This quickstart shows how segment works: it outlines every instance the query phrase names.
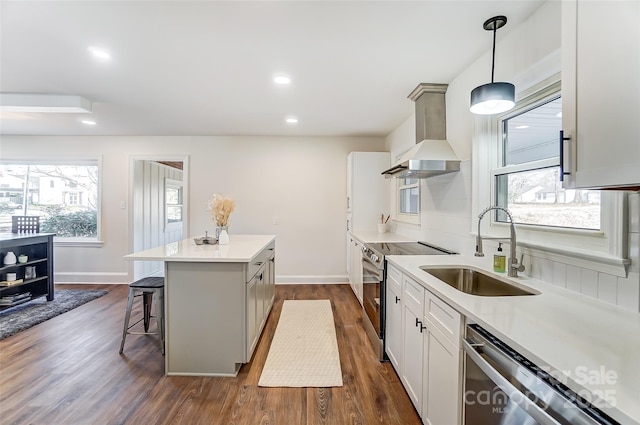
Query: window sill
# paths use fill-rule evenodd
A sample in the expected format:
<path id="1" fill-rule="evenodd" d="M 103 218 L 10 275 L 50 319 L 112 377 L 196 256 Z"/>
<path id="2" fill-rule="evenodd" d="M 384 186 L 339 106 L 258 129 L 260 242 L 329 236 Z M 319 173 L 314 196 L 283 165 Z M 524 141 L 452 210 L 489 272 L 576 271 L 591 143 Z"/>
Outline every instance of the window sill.
<path id="1" fill-rule="evenodd" d="M 84 239 L 64 238 L 60 238 L 54 237 L 54 247 L 73 247 L 92 248 L 90 247 L 100 248 L 103 246 L 104 242 L 100 240 L 94 239 L 82 240 Z"/>
<path id="2" fill-rule="evenodd" d="M 631 260 L 592 251 L 565 248 L 557 246 L 552 246 L 539 243 L 532 243 L 519 241 L 517 245 L 525 254 L 529 254 L 536 257 L 558 262 L 578 267 L 592 270 L 621 277 L 627 277 Z"/>

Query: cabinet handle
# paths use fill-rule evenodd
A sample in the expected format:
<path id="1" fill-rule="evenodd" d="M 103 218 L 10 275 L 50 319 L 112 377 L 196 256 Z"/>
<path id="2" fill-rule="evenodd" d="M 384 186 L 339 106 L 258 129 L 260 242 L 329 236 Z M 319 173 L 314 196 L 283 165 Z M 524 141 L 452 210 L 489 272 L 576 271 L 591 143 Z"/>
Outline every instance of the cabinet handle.
<path id="1" fill-rule="evenodd" d="M 418 327 L 420 323 L 420 327 L 422 324 L 422 322 L 418 320 L 420 319 L 416 318 L 416 321 L 415 326 Z"/>
<path id="2" fill-rule="evenodd" d="M 264 263 L 262 262 L 256 262 L 258 263 L 254 263 L 254 265 L 258 266 L 258 267 L 262 265 Z"/>
<path id="3" fill-rule="evenodd" d="M 400 298 L 396 296 L 395 297 L 395 303 L 397 304 L 400 300 Z"/>
<path id="4" fill-rule="evenodd" d="M 421 321 L 420 323 L 420 333 L 423 333 L 423 330 L 426 329 L 426 326 L 423 325 Z"/>
<path id="5" fill-rule="evenodd" d="M 559 155 L 560 169 L 559 178 L 562 183 L 564 181 L 564 177 L 565 175 L 569 175 L 572 173 L 564 171 L 564 142 L 566 141 L 570 141 L 572 137 L 565 137 L 564 135 L 564 131 L 560 129 L 559 144 Z"/>

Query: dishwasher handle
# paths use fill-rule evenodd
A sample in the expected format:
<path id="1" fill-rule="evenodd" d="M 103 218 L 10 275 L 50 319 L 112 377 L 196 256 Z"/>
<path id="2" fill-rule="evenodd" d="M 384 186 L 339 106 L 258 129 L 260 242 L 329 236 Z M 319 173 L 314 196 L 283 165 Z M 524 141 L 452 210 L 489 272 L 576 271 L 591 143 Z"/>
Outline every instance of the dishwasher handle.
<path id="1" fill-rule="evenodd" d="M 558 422 L 513 385 L 503 376 L 490 365 L 478 352 L 474 347 L 481 348 L 485 344 L 481 344 L 469 339 L 462 339 L 462 347 L 472 361 L 510 398 L 508 399 L 515 403 L 534 419 L 542 425 L 562 425 Z"/>

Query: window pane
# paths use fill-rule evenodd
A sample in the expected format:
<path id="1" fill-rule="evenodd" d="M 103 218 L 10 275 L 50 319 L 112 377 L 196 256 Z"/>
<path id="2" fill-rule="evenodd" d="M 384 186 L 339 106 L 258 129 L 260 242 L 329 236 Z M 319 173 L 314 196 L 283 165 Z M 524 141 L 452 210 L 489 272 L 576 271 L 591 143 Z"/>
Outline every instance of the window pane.
<path id="1" fill-rule="evenodd" d="M 40 216 L 40 228 L 42 232 L 55 233 L 59 237 L 76 237 L 97 238 L 98 170 L 98 165 L 46 165 L 0 164 L 0 184 L 9 189 L 0 193 L 0 231 L 7 232 L 11 231 L 11 215 Z"/>
<path id="2" fill-rule="evenodd" d="M 418 179 L 416 178 L 404 178 L 403 181 L 402 185 L 413 185 L 418 183 Z"/>
<path id="3" fill-rule="evenodd" d="M 549 102 L 503 121 L 504 143 L 504 151 L 503 166 L 520 164 L 533 161 L 557 157 L 559 153 L 559 133 L 562 124 L 561 109 L 562 105 L 560 97 Z"/>
<path id="4" fill-rule="evenodd" d="M 419 208 L 419 189 L 416 187 L 412 187 L 414 188 L 400 189 L 400 213 L 407 214 L 418 214 Z"/>
<path id="5" fill-rule="evenodd" d="M 172 223 L 181 222 L 182 220 L 182 206 L 167 206 L 167 221 L 168 223 Z"/>
<path id="6" fill-rule="evenodd" d="M 496 175 L 497 204 L 506 208 L 512 213 L 513 218 L 516 223 L 536 225 L 600 230 L 600 191 L 596 191 L 573 189 L 563 189 L 558 177 L 559 167 L 546 168 L 516 173 Z M 507 222 L 505 214 L 496 214 L 495 220 Z"/>

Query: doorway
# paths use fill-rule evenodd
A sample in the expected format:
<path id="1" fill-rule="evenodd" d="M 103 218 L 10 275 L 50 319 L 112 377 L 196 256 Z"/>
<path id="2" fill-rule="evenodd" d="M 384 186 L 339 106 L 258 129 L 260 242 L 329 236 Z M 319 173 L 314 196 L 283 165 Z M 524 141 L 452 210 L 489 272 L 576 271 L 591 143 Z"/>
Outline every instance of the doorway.
<path id="1" fill-rule="evenodd" d="M 130 225 L 130 252 L 136 252 L 164 245 L 182 240 L 184 235 L 188 235 L 188 156 L 137 156 L 131 158 Z M 163 261 L 134 261 L 133 266 L 133 281 L 146 276 L 162 276 L 164 272 Z"/>

